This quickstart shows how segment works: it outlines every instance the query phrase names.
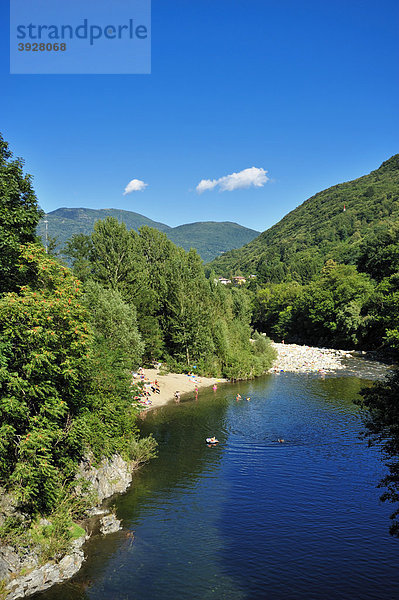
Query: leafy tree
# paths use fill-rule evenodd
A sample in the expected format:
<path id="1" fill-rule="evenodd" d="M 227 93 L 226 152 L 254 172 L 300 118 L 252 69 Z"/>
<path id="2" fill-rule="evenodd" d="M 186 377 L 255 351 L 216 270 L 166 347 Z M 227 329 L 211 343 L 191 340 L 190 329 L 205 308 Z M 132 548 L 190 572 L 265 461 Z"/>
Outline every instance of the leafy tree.
<path id="1" fill-rule="evenodd" d="M 213 352 L 213 346 L 209 320 L 211 302 L 208 284 L 204 275 L 200 258 L 195 251 L 191 250 L 187 253 L 177 248 L 171 261 L 167 287 L 165 307 L 162 323 L 165 331 L 165 338 L 168 350 L 177 361 L 184 361 L 189 368 L 193 361 L 197 362 Z"/>
<path id="2" fill-rule="evenodd" d="M 19 294 L 14 292 L 6 294 L 0 299 L 0 348 L 1 352 L 0 385 L 0 477 L 3 482 L 14 487 L 21 502 L 31 509 L 41 510 L 55 505 L 60 487 L 60 473 L 72 475 L 74 462 L 82 455 L 85 439 L 81 416 L 88 407 L 87 397 L 91 333 L 85 318 L 86 314 L 80 302 L 81 294 L 79 282 L 69 272 L 44 253 L 44 249 L 32 244 L 22 248 L 19 269 L 23 271 L 35 269 L 36 273 L 35 283 L 22 288 Z"/>
<path id="3" fill-rule="evenodd" d="M 90 277 L 91 273 L 92 264 L 90 260 L 90 256 L 93 249 L 91 237 L 83 234 L 75 234 L 67 241 L 62 252 L 64 256 L 66 256 L 72 264 L 73 272 L 77 278 L 84 282 Z"/>
<path id="4" fill-rule="evenodd" d="M 94 230 L 91 239 L 92 243 L 90 260 L 92 264 L 92 269 L 95 279 L 107 287 L 116 290 L 128 282 L 131 277 L 132 269 L 133 240 L 124 223 L 119 223 L 114 217 L 108 217 L 103 221 L 97 221 L 94 226 Z"/>
<path id="5" fill-rule="evenodd" d="M 359 270 L 367 273 L 377 281 L 381 281 L 382 279 L 391 275 L 399 270 L 399 224 L 389 229 L 384 228 L 366 239 L 360 247 L 358 262 L 357 260 Z"/>
<path id="6" fill-rule="evenodd" d="M 380 282 L 375 289 L 366 307 L 368 315 L 368 325 L 365 337 L 365 341 L 369 347 L 382 347 L 383 345 L 395 352 L 399 351 L 399 273 L 395 273 L 389 277 L 387 277 Z"/>
<path id="7" fill-rule="evenodd" d="M 144 344 L 144 361 L 166 360 L 173 369 L 181 370 L 190 369 L 194 361 L 200 373 L 218 375 L 224 374 L 236 378 L 259 374 L 267 369 L 272 359 L 264 354 L 262 361 L 250 343 L 251 295 L 248 291 L 239 289 L 226 290 L 212 280 L 206 279 L 201 259 L 194 249 L 187 252 L 175 246 L 163 233 L 145 226 L 141 228 L 138 234 L 133 231 L 127 232 L 125 226 L 110 218 L 103 222 L 97 222 L 90 241 L 75 238 L 69 253 L 77 260 L 85 256 L 88 262 L 86 272 L 96 283 L 93 287 L 90 281 L 86 284 L 88 305 L 92 314 L 94 330 L 98 330 L 96 359 L 102 382 L 109 381 L 109 391 L 113 393 L 111 381 L 107 374 L 111 373 L 109 364 L 118 362 L 111 344 L 103 337 L 106 348 L 102 349 L 100 344 L 101 332 L 108 330 L 102 319 L 96 326 L 96 311 L 114 313 L 117 304 L 122 309 L 121 320 L 126 319 L 126 305 L 136 310 L 138 328 Z M 106 290 L 120 295 L 112 297 L 112 306 L 108 305 L 111 300 L 111 295 L 105 303 Z M 118 381 L 114 374 L 112 382 Z"/>
<path id="8" fill-rule="evenodd" d="M 380 487 L 387 488 L 381 497 L 381 501 L 386 501 L 398 505 L 391 516 L 392 522 L 390 529 L 391 534 L 399 537 L 399 510 L 398 506 L 399 500 L 399 405 L 398 401 L 399 395 L 399 372 L 395 371 L 386 381 L 377 382 L 370 388 L 362 390 L 363 399 L 361 403 L 364 409 L 365 436 L 369 438 L 370 444 L 378 444 L 387 462 L 388 472 L 380 483 Z"/>
<path id="9" fill-rule="evenodd" d="M 83 303 L 86 307 L 94 333 L 93 358 L 94 363 L 93 376 L 97 386 L 104 393 L 113 393 L 122 396 L 129 395 L 130 371 L 139 366 L 143 352 L 143 344 L 138 330 L 136 312 L 135 307 L 124 302 L 118 291 L 103 288 L 96 282 L 89 280 L 84 287 Z"/>
<path id="10" fill-rule="evenodd" d="M 43 213 L 39 208 L 35 194 L 32 187 L 31 176 L 23 173 L 23 159 L 12 159 L 12 154 L 7 143 L 0 134 L 0 267 L 0 293 L 16 290 L 19 282 L 16 266 L 19 254 L 20 245 L 35 241 L 36 237 L 36 227 Z"/>

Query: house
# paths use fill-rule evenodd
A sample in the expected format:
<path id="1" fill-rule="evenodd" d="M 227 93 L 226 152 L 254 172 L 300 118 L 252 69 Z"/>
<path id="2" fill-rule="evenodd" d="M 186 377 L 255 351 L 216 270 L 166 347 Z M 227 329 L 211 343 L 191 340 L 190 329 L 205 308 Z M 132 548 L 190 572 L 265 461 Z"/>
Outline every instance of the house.
<path id="1" fill-rule="evenodd" d="M 219 277 L 218 280 L 215 280 L 219 283 L 224 285 L 231 284 L 231 280 L 230 279 L 222 278 L 224 277 Z"/>
<path id="2" fill-rule="evenodd" d="M 242 276 L 233 276 L 232 279 L 234 283 L 234 284 L 238 285 L 242 285 L 242 284 L 246 283 L 246 278 Z"/>

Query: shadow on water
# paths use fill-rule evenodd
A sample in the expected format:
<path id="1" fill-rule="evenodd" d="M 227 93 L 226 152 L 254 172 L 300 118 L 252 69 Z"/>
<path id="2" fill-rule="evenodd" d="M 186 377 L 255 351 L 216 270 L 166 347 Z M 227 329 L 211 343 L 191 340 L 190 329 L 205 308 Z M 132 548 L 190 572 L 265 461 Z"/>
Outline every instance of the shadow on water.
<path id="1" fill-rule="evenodd" d="M 93 538 L 86 547 L 87 563 L 73 580 L 36 596 L 37 600 L 110 600 L 171 600 L 221 598 L 231 600 L 256 599 L 312 600 L 323 599 L 392 600 L 392 591 L 399 583 L 396 567 L 399 549 L 387 533 L 387 511 L 378 506 L 378 492 L 374 486 L 381 477 L 381 463 L 377 452 L 366 448 L 359 438 L 359 412 L 352 402 L 365 382 L 353 377 L 327 377 L 283 374 L 219 387 L 219 391 L 201 390 L 199 401 L 187 400 L 149 412 L 142 424 L 143 434 L 153 433 L 159 444 L 159 457 L 136 473 L 130 490 L 115 500 L 118 518 L 122 518 L 124 530 L 105 538 Z M 204 438 L 213 434 L 221 441 L 218 447 L 208 449 Z M 244 398 L 235 401 L 237 392 Z"/>

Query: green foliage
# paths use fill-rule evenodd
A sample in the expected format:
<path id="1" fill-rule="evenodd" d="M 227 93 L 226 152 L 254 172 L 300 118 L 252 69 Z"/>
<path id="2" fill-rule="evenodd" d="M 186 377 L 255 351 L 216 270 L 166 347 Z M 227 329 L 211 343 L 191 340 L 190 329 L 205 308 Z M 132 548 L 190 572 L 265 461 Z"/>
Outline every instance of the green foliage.
<path id="1" fill-rule="evenodd" d="M 60 489 L 56 505 L 48 518 L 44 519 L 39 515 L 30 518 L 22 515 L 9 516 L 0 528 L 0 538 L 3 544 L 11 545 L 15 547 L 17 551 L 23 553 L 27 551 L 34 552 L 38 557 L 40 565 L 52 560 L 60 560 L 69 550 L 72 541 L 86 535 L 86 531 L 73 520 L 84 516 L 84 511 L 89 507 L 90 496 L 77 495 L 73 488 L 69 487 Z"/>
<path id="2" fill-rule="evenodd" d="M 66 243 L 64 247 L 63 254 L 72 262 L 74 269 L 74 273 L 78 279 L 84 282 L 91 276 L 91 268 L 90 255 L 92 251 L 92 242 L 91 237 L 84 234 L 74 234 Z"/>
<path id="3" fill-rule="evenodd" d="M 131 275 L 133 246 L 133 238 L 129 233 L 124 223 L 119 223 L 114 219 L 109 217 L 103 221 L 97 221 L 94 226 L 94 230 L 91 237 L 92 245 L 90 260 L 92 267 L 92 272 L 96 280 L 115 290 L 120 289 L 121 284 L 127 282 L 128 276 Z"/>
<path id="4" fill-rule="evenodd" d="M 377 281 L 381 281 L 383 278 L 388 277 L 399 270 L 399 223 L 389 228 L 382 227 L 365 239 L 359 248 L 359 256 L 357 261 L 360 270 L 367 273 Z"/>
<path id="5" fill-rule="evenodd" d="M 365 437 L 369 438 L 369 443 L 379 445 L 387 462 L 388 472 L 379 485 L 387 490 L 381 495 L 381 500 L 396 504 L 398 508 L 391 514 L 392 524 L 390 530 L 391 534 L 399 537 L 399 510 L 398 506 L 399 500 L 399 405 L 398 401 L 399 395 L 399 371 L 396 370 L 387 380 L 375 383 L 372 387 L 362 390 L 363 399 L 361 403 L 364 410 Z"/>
<path id="6" fill-rule="evenodd" d="M 57 559 L 69 549 L 71 540 L 83 531 L 74 522 L 94 500 L 84 484 L 76 491 L 76 469 L 83 457 L 90 455 L 98 461 L 119 452 L 128 460 L 138 463 L 155 456 L 156 442 L 151 438 L 139 440 L 136 422 L 138 408 L 132 400 L 131 369 L 139 364 L 143 351 L 134 304 L 125 302 L 121 293 L 134 283 L 139 298 L 139 270 L 144 264 L 143 259 L 136 269 L 133 252 L 137 239 L 114 221 L 97 224 L 92 238 L 79 237 L 69 244 L 76 270 L 87 281 L 83 293 L 81 283 L 69 270 L 54 259 L 55 243 L 50 243 L 48 255 L 35 240 L 35 230 L 40 214 L 28 175 L 23 177 L 21 160 L 12 161 L 7 145 L 0 136 L 0 250 L 0 482 L 16 499 L 22 519 L 10 519 L 0 530 L 3 542 L 27 548 L 39 548 L 41 560 Z M 51 525 L 43 525 L 42 514 L 50 515 Z"/>
<path id="7" fill-rule="evenodd" d="M 124 302 L 119 291 L 104 288 L 96 282 L 89 280 L 84 287 L 83 304 L 86 306 L 95 335 L 95 341 L 102 352 L 106 349 L 107 353 L 111 356 L 113 361 L 127 369 L 138 368 L 143 352 L 143 346 L 138 329 L 136 311 L 135 307 Z"/>
<path id="8" fill-rule="evenodd" d="M 369 346 L 385 344 L 394 354 L 397 358 L 399 355 L 399 273 L 396 273 L 382 280 L 376 287 L 366 307 L 369 321 L 365 341 Z"/>
<path id="9" fill-rule="evenodd" d="M 142 347 L 137 332 L 137 327 L 144 344 L 144 361 L 148 363 L 162 358 L 173 370 L 186 370 L 195 364 L 200 373 L 238 378 L 260 374 L 270 366 L 270 353 L 265 350 L 262 360 L 250 344 L 251 294 L 243 289 L 223 289 L 212 280 L 206 279 L 201 259 L 193 249 L 188 252 L 173 245 L 165 234 L 143 226 L 138 233 L 128 232 L 124 224 L 109 218 L 96 223 L 92 236 L 82 244 L 71 244 L 70 257 L 74 259 L 74 268 L 84 254 L 87 265 L 86 273 L 93 279 L 86 284 L 86 302 L 96 334 L 95 370 L 103 393 L 120 394 L 125 386 L 123 366 L 116 353 L 120 352 L 130 363 L 130 368 L 137 363 L 142 354 Z M 111 329 L 115 344 L 104 335 Z M 129 310 L 138 318 L 128 323 Z M 129 356 L 129 350 L 134 350 L 137 354 Z"/>
<path id="10" fill-rule="evenodd" d="M 23 286 L 18 294 L 14 292 L 3 295 L 0 302 L 0 481 L 12 489 L 25 510 L 32 514 L 49 512 L 59 504 L 61 491 L 66 482 L 73 480 L 78 462 L 90 449 L 98 459 L 120 452 L 128 455 L 138 433 L 135 422 L 137 411 L 133 405 L 128 369 L 139 362 L 143 346 L 137 328 L 135 308 L 124 303 L 118 291 L 103 288 L 94 282 L 88 282 L 84 295 L 79 281 L 38 246 L 28 245 L 21 249 L 20 272 L 36 272 L 35 284 Z"/>
<path id="11" fill-rule="evenodd" d="M 0 133 L 0 254 L 1 258 L 0 267 L 0 293 L 16 290 L 19 282 L 18 273 L 15 267 L 19 253 L 20 245 L 34 241 L 36 227 L 43 213 L 39 210 L 36 197 L 31 184 L 31 175 L 23 175 L 23 162 L 20 158 L 12 160 L 12 153 Z"/>
<path id="12" fill-rule="evenodd" d="M 284 284 L 271 284 L 258 290 L 254 304 L 254 320 L 257 327 L 279 339 L 339 347 L 352 347 L 358 344 L 360 336 L 364 336 L 369 320 L 365 313 L 365 308 L 373 292 L 373 285 L 366 275 L 358 273 L 355 267 L 350 265 L 339 265 L 330 260 L 326 264 L 318 278 L 309 284 L 302 286 L 295 282 Z"/>
<path id="13" fill-rule="evenodd" d="M 20 293 L 5 294 L 0 300 L 0 413 L 1 417 L 0 438 L 0 479 L 14 487 L 21 502 L 31 509 L 41 510 L 55 505 L 59 483 L 60 472 L 66 471 L 77 458 L 81 456 L 84 442 L 84 428 L 79 417 L 87 406 L 86 394 L 91 335 L 80 300 L 81 293 L 78 281 L 63 267 L 59 265 L 40 248 L 32 244 L 22 248 L 20 268 L 22 272 L 34 268 L 38 274 L 34 285 L 22 287 Z"/>

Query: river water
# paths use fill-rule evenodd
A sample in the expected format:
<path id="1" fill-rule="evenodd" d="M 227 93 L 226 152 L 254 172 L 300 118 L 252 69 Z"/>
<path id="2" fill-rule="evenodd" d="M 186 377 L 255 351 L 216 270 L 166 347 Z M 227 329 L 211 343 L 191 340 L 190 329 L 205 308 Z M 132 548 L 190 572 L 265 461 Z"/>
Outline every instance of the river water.
<path id="1" fill-rule="evenodd" d="M 358 408 L 352 403 L 366 381 L 352 375 L 325 377 L 283 373 L 243 383 L 221 385 L 217 391 L 201 390 L 198 401 L 190 399 L 148 413 L 142 425 L 143 433 L 153 432 L 159 443 L 159 457 L 135 474 L 131 489 L 115 500 L 117 515 L 123 522 L 123 531 L 104 538 L 95 535 L 86 546 L 89 560 L 73 580 L 36 596 L 37 600 L 201 600 L 214 599 L 239 600 L 390 600 L 399 597 L 399 541 L 388 535 L 390 507 L 378 502 L 381 491 L 375 487 L 385 471 L 378 449 L 371 449 L 358 437 L 361 427 Z M 221 441 L 217 447 L 209 448 L 204 441 L 211 434 Z M 236 401 L 238 391 L 244 399 Z"/>

